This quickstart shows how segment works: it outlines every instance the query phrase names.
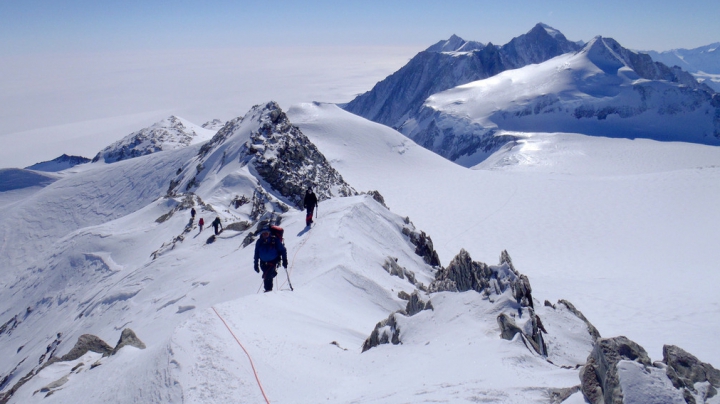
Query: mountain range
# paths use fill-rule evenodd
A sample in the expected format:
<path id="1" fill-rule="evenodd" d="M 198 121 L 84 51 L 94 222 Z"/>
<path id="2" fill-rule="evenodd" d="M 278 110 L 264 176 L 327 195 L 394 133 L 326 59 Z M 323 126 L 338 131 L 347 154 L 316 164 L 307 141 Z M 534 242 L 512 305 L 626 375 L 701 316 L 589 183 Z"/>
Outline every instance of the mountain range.
<path id="1" fill-rule="evenodd" d="M 501 47 L 489 44 L 480 50 L 465 52 L 448 51 L 450 44 L 461 48 L 466 42 L 456 38 L 437 44 L 413 58 L 407 65 L 343 107 L 350 112 L 395 128 L 419 144 L 455 162 L 470 167 L 480 163 L 502 146 L 517 139 L 511 132 L 569 132 L 603 136 L 688 141 L 711 144 L 720 144 L 720 100 L 714 90 L 677 66 L 669 67 L 653 60 L 648 54 L 628 50 L 611 38 L 596 37 L 585 45 L 568 41 L 559 31 L 539 23 L 532 30 Z"/>
<path id="2" fill-rule="evenodd" d="M 720 91 L 720 50 L 720 42 L 716 42 L 711 44 L 696 48 L 690 49 L 675 49 L 668 51 L 661 52 L 653 51 L 646 51 L 654 60 L 663 63 L 668 66 L 677 66 L 691 73 L 700 81 L 711 87 L 716 91 Z"/>
<path id="3" fill-rule="evenodd" d="M 567 41 L 558 31 L 541 24 L 506 48 L 449 38 L 423 52 L 443 66 L 454 58 L 466 67 L 484 51 L 506 65 L 534 62 L 453 87 L 407 86 L 407 91 L 426 98 L 402 114 L 399 129 L 407 131 L 412 109 L 419 129 L 426 121 L 447 124 L 442 135 L 460 137 L 468 127 L 481 128 L 473 136 L 498 139 L 482 157 L 477 152 L 442 156 L 386 124 L 374 122 L 330 103 L 303 103 L 284 110 L 275 102 L 265 102 L 230 120 L 199 126 L 174 116 L 132 134 L 100 151 L 93 162 L 50 173 L 13 169 L 0 171 L 0 269 L 0 403 L 151 402 L 381 402 L 717 403 L 720 378 L 716 319 L 720 221 L 715 209 L 720 187 L 720 151 L 700 129 L 674 141 L 657 141 L 670 118 L 712 111 L 705 96 L 709 90 L 680 70 L 664 67 L 601 36 L 585 44 Z M 263 225 L 282 225 L 288 254 L 288 268 L 280 268 L 272 293 L 258 293 L 263 280 L 253 270 L 254 244 Z M 306 226 L 301 195 L 311 186 L 320 199 L 313 226 Z M 623 130 L 626 118 L 655 135 L 646 137 L 604 133 L 606 121 Z M 198 225 L 197 218 L 222 220 L 222 233 Z M 584 131 L 553 130 L 583 119 L 602 123 L 577 126 Z M 540 43 L 573 48 L 554 56 Z M 497 106 L 486 106 L 488 93 Z"/>

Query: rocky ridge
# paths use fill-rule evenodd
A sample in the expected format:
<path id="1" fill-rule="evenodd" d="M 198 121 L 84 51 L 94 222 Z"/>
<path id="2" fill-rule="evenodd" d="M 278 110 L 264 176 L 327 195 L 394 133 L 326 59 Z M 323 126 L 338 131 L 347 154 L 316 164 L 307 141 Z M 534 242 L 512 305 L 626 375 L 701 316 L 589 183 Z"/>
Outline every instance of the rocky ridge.
<path id="1" fill-rule="evenodd" d="M 507 251 L 501 252 L 499 264 L 493 266 L 472 260 L 468 252 L 462 249 L 446 268 L 438 267 L 434 281 L 427 288 L 419 287 L 410 295 L 402 291 L 397 297 L 407 301 L 406 308 L 392 313 L 377 324 L 363 344 L 362 353 L 384 344 L 400 345 L 406 337 L 405 327 L 420 312 L 435 309 L 433 301 L 439 293 L 454 293 L 474 291 L 483 295 L 497 314 L 498 337 L 510 341 L 519 338 L 529 350 L 550 363 L 565 369 L 578 369 L 579 385 L 568 388 L 547 388 L 546 395 L 554 403 L 561 403 L 580 391 L 586 401 L 592 404 L 621 404 L 625 402 L 645 402 L 650 397 L 657 402 L 682 404 L 715 403 L 720 385 L 720 371 L 676 346 L 666 345 L 663 350 L 663 361 L 653 363 L 641 346 L 625 337 L 602 338 L 597 330 L 583 314 L 568 301 L 562 299 L 555 305 L 545 302 L 544 321 L 536 312 L 529 278 L 516 270 Z M 556 326 L 562 312 L 574 317 L 576 324 L 583 324 L 585 338 L 588 342 L 588 355 L 585 363 L 562 363 L 562 351 L 567 342 L 555 335 L 548 341 L 548 328 Z M 387 272 L 397 273 L 397 265 L 391 258 L 386 261 Z M 418 327 L 407 327 L 412 330 Z"/>

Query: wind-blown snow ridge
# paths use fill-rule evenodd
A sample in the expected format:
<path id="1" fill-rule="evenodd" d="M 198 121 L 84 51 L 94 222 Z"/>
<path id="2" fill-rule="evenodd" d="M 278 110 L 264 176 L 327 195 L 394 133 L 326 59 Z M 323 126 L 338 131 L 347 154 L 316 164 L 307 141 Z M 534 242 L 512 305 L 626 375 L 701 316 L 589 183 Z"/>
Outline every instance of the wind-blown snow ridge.
<path id="1" fill-rule="evenodd" d="M 84 164 L 90 162 L 91 160 L 87 158 L 80 156 L 68 156 L 66 153 L 55 159 L 38 163 L 25 168 L 31 170 L 40 171 L 55 172 L 64 170 L 75 166 L 80 164 Z"/>

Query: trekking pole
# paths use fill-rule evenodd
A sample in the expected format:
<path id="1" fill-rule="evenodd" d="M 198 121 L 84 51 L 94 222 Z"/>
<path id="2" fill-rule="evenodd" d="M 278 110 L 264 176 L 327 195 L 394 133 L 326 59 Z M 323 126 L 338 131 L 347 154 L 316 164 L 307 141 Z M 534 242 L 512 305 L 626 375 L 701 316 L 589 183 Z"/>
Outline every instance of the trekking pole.
<path id="1" fill-rule="evenodd" d="M 316 205 L 316 218 L 319 218 L 319 205 L 320 204 Z"/>
<path id="2" fill-rule="evenodd" d="M 289 274 L 287 268 L 285 268 L 286 274 L 288 281 L 289 286 L 292 292 L 293 291 L 294 291 L 293 287 L 290 281 Z"/>

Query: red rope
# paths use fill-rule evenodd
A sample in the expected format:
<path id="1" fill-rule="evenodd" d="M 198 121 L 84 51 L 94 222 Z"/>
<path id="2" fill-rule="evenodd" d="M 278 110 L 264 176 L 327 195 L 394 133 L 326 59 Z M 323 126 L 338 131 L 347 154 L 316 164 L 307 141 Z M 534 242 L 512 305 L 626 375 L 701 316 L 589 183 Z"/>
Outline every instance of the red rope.
<path id="1" fill-rule="evenodd" d="M 255 368 L 251 357 L 248 352 L 236 336 L 222 317 L 213 306 L 212 308 L 213 310 L 223 323 L 230 332 L 236 341 L 245 353 L 248 358 L 258 385 L 266 403 L 271 404 L 270 403 L 264 391 Z"/>

